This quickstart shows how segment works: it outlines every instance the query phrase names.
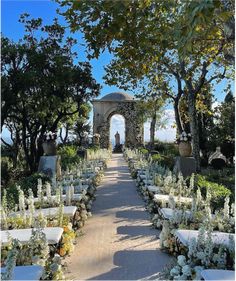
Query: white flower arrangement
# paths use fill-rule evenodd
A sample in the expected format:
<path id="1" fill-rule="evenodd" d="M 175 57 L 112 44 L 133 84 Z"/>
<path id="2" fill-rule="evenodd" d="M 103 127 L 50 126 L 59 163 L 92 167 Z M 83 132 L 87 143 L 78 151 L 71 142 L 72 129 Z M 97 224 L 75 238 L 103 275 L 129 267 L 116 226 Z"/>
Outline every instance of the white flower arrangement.
<path id="1" fill-rule="evenodd" d="M 61 259 L 60 255 L 56 254 L 55 255 L 52 260 L 52 262 L 50 266 L 50 273 L 52 276 L 51 280 L 65 280 L 65 277 L 62 270 Z"/>
<path id="2" fill-rule="evenodd" d="M 47 199 L 50 204 L 52 203 L 52 197 L 51 184 L 48 182 L 47 181 L 45 185 L 46 187 L 46 193 Z"/>
<path id="3" fill-rule="evenodd" d="M 191 133 L 187 133 L 184 131 L 177 137 L 176 141 L 177 143 L 184 142 L 190 142 L 192 138 Z"/>
<path id="4" fill-rule="evenodd" d="M 42 207 L 44 199 L 44 197 L 42 189 L 42 183 L 38 182 L 37 189 L 37 197 L 39 201 L 40 207 Z"/>
<path id="5" fill-rule="evenodd" d="M 181 255 L 180 254 L 177 258 L 177 265 L 173 267 L 170 271 L 170 276 L 171 276 L 173 280 L 190 280 L 189 276 L 190 278 L 192 275 L 193 270 L 191 267 L 187 262 L 185 256 Z"/>
<path id="6" fill-rule="evenodd" d="M 7 257 L 5 264 L 5 272 L 3 273 L 1 273 L 1 280 L 13 280 L 13 274 L 14 268 L 16 264 L 17 257 L 19 253 L 19 250 L 21 246 L 20 241 L 16 239 L 12 239 L 11 244 L 11 250 L 8 252 Z"/>
<path id="7" fill-rule="evenodd" d="M 230 215 L 230 210 L 229 201 L 230 199 L 228 195 L 225 199 L 224 206 L 224 219 L 228 220 Z"/>
<path id="8" fill-rule="evenodd" d="M 162 226 L 162 230 L 159 237 L 160 237 L 160 247 L 163 248 L 167 248 L 168 246 L 167 240 L 168 240 L 170 234 L 170 230 L 169 223 L 167 220 L 164 220 Z"/>
<path id="9" fill-rule="evenodd" d="M 49 248 L 46 237 L 45 233 L 43 233 L 42 228 L 35 228 L 37 229 L 32 229 L 32 234 L 29 241 L 28 246 L 28 251 L 29 251 L 28 255 L 32 257 L 32 262 L 33 264 L 37 264 L 43 266 L 45 266 L 46 261 L 49 257 Z"/>
<path id="10" fill-rule="evenodd" d="M 174 197 L 171 195 L 169 195 L 168 202 L 168 204 L 171 209 L 175 209 L 176 203 Z"/>
<path id="11" fill-rule="evenodd" d="M 49 131 L 45 133 L 43 137 L 43 141 L 46 142 L 55 141 L 57 138 L 57 133 L 55 132 Z"/>
<path id="12" fill-rule="evenodd" d="M 58 222 L 58 226 L 62 227 L 63 225 L 63 219 L 64 215 L 63 217 L 64 211 L 64 204 L 62 203 L 60 203 L 58 210 L 58 215 L 57 216 Z"/>
<path id="13" fill-rule="evenodd" d="M 29 222 L 29 226 L 32 226 L 34 221 L 34 215 L 35 209 L 34 202 L 34 198 L 32 189 L 29 189 L 29 196 L 28 200 L 29 204 L 28 204 L 30 212 L 29 220 L 28 224 Z"/>

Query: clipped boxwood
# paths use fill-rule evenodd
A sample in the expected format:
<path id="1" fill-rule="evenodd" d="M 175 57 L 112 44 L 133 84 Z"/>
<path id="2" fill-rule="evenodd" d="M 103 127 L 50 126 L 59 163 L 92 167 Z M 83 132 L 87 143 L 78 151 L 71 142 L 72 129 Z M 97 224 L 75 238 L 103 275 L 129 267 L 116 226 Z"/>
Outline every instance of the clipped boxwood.
<path id="1" fill-rule="evenodd" d="M 197 186 L 200 187 L 203 196 L 206 196 L 206 192 L 207 190 L 210 191 L 212 197 L 211 200 L 211 204 L 213 208 L 213 210 L 221 208 L 223 208 L 224 204 L 225 197 L 230 196 L 232 192 L 223 185 L 209 181 L 207 180 L 205 176 L 199 175 L 198 174 L 196 178 Z"/>

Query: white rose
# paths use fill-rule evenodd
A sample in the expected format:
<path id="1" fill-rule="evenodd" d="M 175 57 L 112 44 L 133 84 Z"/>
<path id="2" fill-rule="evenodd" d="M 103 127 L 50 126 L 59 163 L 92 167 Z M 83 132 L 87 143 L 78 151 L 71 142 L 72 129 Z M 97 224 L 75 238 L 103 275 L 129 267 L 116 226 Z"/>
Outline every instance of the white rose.
<path id="1" fill-rule="evenodd" d="M 187 133 L 185 131 L 181 134 L 184 136 L 187 136 Z"/>
<path id="2" fill-rule="evenodd" d="M 187 137 L 184 137 L 184 141 L 187 141 L 188 140 Z"/>
<path id="3" fill-rule="evenodd" d="M 188 136 L 191 137 L 191 133 L 188 133 Z"/>

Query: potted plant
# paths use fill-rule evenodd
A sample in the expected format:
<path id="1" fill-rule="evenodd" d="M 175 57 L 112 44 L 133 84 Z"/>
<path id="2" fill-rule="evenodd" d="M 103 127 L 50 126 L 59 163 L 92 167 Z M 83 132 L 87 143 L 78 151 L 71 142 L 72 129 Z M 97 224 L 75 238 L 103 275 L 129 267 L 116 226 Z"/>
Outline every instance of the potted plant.
<path id="1" fill-rule="evenodd" d="M 42 146 L 44 151 L 44 154 L 47 156 L 52 156 L 56 155 L 56 140 L 57 136 L 56 132 L 53 132 L 49 131 L 48 133 L 47 131 L 43 137 L 43 142 Z"/>
<path id="2" fill-rule="evenodd" d="M 179 136 L 177 139 L 177 141 L 179 149 L 180 156 L 184 157 L 188 157 L 191 156 L 192 151 L 191 140 L 192 138 L 190 133 L 186 133 L 184 130 Z"/>

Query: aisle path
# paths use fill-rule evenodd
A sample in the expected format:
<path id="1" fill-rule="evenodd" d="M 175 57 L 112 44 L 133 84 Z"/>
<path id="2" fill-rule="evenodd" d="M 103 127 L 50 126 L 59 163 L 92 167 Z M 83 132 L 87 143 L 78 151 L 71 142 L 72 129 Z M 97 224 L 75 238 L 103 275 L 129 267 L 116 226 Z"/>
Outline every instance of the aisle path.
<path id="1" fill-rule="evenodd" d="M 93 216 L 87 222 L 83 229 L 84 235 L 78 238 L 78 242 L 72 255 L 66 259 L 68 266 L 67 278 L 75 280 L 128 280 L 147 279 L 151 280 L 156 279 L 157 275 L 170 260 L 169 256 L 158 250 L 159 246 L 158 239 L 159 231 L 152 229 L 150 224 L 149 215 L 145 210 L 144 203 L 139 196 L 136 189 L 135 184 L 131 177 L 126 163 L 121 154 L 114 154 L 108 165 L 105 175 L 101 185 L 97 191 L 97 198 L 93 205 L 92 212 Z"/>

